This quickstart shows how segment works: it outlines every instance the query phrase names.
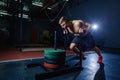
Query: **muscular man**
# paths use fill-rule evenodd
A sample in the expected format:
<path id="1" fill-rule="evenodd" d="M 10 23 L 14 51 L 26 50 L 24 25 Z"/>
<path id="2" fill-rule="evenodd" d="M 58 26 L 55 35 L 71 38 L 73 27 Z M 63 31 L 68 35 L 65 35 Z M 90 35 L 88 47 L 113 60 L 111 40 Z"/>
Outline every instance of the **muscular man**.
<path id="1" fill-rule="evenodd" d="M 68 33 L 74 34 L 74 36 L 75 36 L 70 45 L 70 49 L 74 51 L 75 53 L 79 53 L 80 52 L 78 48 L 78 45 L 82 47 L 82 49 L 83 53 L 88 50 L 93 50 L 97 53 L 98 57 L 98 61 L 96 62 L 101 63 L 102 62 L 102 58 L 101 51 L 95 44 L 95 42 L 92 36 L 89 31 L 91 26 L 90 24 L 85 22 L 81 20 L 74 20 L 70 21 L 66 18 L 65 17 L 61 17 L 59 20 L 59 23 L 63 30 L 64 35 L 65 34 L 69 34 Z"/>

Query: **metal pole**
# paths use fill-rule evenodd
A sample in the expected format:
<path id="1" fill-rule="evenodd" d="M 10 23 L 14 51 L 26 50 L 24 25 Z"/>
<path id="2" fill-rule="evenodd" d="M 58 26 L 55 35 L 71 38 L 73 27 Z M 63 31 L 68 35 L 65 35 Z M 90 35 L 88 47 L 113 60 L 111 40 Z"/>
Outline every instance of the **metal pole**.
<path id="1" fill-rule="evenodd" d="M 78 46 L 80 52 L 79 53 L 80 64 L 80 68 L 84 68 L 82 66 L 82 36 L 81 35 L 83 34 L 80 34 L 79 38 L 80 36 L 80 42 Z"/>
<path id="2" fill-rule="evenodd" d="M 56 40 L 57 34 L 56 36 L 57 32 L 58 31 L 54 31 L 54 49 L 56 50 L 57 49 L 56 46 L 57 42 L 56 44 Z"/>
<path id="3" fill-rule="evenodd" d="M 19 25 L 19 39 L 20 49 L 19 47 L 20 51 L 22 49 L 22 45 L 23 41 L 22 43 L 23 39 L 23 0 L 20 0 L 20 12 Z M 19 17 L 19 12 L 18 15 Z"/>
<path id="4" fill-rule="evenodd" d="M 64 34 L 64 49 L 66 50 L 67 45 L 66 41 L 67 43 L 67 34 Z"/>

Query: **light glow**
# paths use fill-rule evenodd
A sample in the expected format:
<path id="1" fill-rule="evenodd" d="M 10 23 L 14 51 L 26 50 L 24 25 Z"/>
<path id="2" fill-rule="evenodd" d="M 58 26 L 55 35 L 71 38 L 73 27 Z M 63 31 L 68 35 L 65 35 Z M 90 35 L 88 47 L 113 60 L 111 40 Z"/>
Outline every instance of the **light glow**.
<path id="1" fill-rule="evenodd" d="M 96 30 L 97 28 L 98 30 L 98 25 L 96 24 L 95 23 L 92 27 L 92 29 Z"/>

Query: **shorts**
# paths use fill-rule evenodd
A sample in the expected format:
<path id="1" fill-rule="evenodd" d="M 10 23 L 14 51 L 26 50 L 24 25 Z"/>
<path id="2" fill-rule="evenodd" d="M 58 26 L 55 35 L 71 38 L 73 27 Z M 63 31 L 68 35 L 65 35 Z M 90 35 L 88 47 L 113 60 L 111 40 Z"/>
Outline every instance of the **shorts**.
<path id="1" fill-rule="evenodd" d="M 78 36 L 74 37 L 74 38 L 71 43 L 74 43 L 80 45 L 77 47 L 82 49 L 82 51 L 90 50 L 94 48 L 95 46 L 95 42 L 93 37 L 90 32 L 85 36 L 81 36 L 83 37 Z"/>

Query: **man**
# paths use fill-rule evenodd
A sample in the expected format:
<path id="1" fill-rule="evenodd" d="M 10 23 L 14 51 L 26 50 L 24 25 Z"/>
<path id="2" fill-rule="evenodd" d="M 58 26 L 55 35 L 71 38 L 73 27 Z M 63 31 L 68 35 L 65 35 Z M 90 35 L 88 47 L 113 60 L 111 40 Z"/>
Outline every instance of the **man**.
<path id="1" fill-rule="evenodd" d="M 66 18 L 65 17 L 62 17 L 59 19 L 59 23 L 63 30 L 64 35 L 65 34 L 69 34 L 68 33 L 74 34 L 74 36 L 75 36 L 70 45 L 70 49 L 74 51 L 75 53 L 79 53 L 80 51 L 78 48 L 80 45 L 82 48 L 83 53 L 88 50 L 93 50 L 97 53 L 98 57 L 98 61 L 96 62 L 101 63 L 102 62 L 102 58 L 101 51 L 97 46 L 96 48 L 95 42 L 92 36 L 89 31 L 91 26 L 90 24 L 85 22 L 81 20 L 74 20 L 70 21 Z"/>

